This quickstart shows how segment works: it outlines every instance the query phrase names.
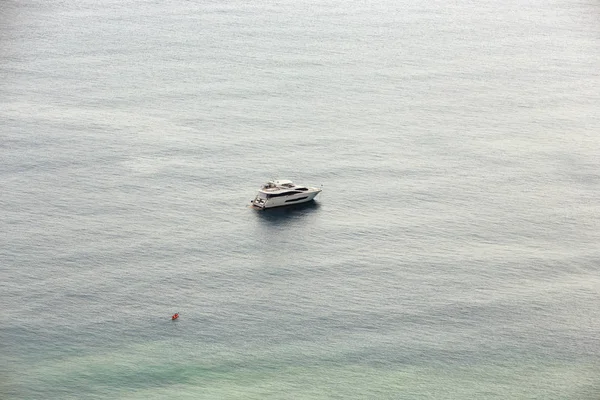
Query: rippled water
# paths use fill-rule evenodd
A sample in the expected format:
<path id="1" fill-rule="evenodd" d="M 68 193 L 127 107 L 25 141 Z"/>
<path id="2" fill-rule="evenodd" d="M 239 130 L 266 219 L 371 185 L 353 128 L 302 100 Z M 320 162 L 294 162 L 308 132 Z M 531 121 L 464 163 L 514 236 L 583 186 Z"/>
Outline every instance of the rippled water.
<path id="1" fill-rule="evenodd" d="M 10 399 L 152 398 L 229 399 L 304 398 L 429 399 L 597 399 L 600 394 L 600 52 L 599 3 L 587 1 L 507 2 L 309 1 L 254 2 L 58 1 L 23 0 L 0 3 L 0 397 Z M 247 207 L 262 182 L 277 177 L 324 188 L 313 204 L 256 213 Z M 176 323 L 169 319 L 174 311 L 182 315 Z"/>

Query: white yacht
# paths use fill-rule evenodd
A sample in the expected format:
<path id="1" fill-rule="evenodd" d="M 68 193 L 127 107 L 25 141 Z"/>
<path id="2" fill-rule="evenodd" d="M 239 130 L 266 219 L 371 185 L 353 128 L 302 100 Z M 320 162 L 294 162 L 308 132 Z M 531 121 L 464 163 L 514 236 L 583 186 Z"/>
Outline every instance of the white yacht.
<path id="1" fill-rule="evenodd" d="M 290 205 L 295 204 L 304 203 L 312 200 L 323 190 L 318 188 L 295 185 L 291 180 L 272 180 L 262 186 L 254 200 L 251 201 L 253 207 L 263 209 Z"/>

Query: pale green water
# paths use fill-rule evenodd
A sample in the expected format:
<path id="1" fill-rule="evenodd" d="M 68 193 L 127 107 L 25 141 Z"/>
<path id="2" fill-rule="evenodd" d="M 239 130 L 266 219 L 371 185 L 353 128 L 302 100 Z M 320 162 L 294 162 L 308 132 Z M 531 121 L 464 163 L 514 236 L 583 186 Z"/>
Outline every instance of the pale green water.
<path id="1" fill-rule="evenodd" d="M 600 395 L 600 74 L 600 6 L 593 2 L 386 2 L 257 2 L 5 1 L 0 7 L 0 399 L 186 399 L 597 399 Z M 325 187 L 314 204 L 258 214 L 246 207 L 259 186 L 273 176 Z M 176 323 L 168 319 L 174 311 L 182 314 Z"/>

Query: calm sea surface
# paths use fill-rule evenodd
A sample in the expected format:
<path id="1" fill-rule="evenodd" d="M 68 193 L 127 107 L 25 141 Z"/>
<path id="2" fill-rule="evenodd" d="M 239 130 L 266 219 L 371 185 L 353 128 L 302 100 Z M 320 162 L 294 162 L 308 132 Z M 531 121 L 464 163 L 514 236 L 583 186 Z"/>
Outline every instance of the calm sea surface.
<path id="1" fill-rule="evenodd" d="M 598 400 L 600 396 L 600 3 L 591 0 L 507 1 L 309 0 L 253 1 L 3 0 L 0 4 L 0 399 L 555 399 Z M 247 207 L 261 184 L 274 177 L 324 187 L 316 202 L 294 208 L 257 212 Z M 176 323 L 169 320 L 174 311 L 182 315 Z"/>

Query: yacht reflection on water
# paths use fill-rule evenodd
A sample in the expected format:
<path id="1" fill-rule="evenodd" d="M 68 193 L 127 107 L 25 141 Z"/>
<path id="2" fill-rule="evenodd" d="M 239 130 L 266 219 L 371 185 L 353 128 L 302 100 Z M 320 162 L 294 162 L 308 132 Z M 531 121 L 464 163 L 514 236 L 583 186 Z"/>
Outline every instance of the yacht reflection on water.
<path id="1" fill-rule="evenodd" d="M 297 204 L 289 206 L 270 209 L 266 212 L 257 212 L 256 214 L 259 219 L 265 221 L 272 223 L 276 223 L 284 221 L 289 221 L 293 219 L 300 218 L 317 211 L 322 206 L 317 202 L 312 201 L 305 203 Z"/>

